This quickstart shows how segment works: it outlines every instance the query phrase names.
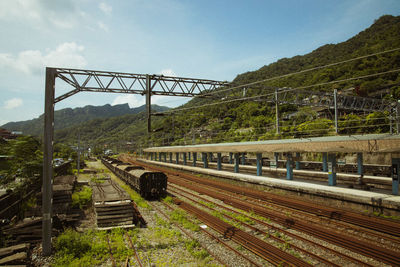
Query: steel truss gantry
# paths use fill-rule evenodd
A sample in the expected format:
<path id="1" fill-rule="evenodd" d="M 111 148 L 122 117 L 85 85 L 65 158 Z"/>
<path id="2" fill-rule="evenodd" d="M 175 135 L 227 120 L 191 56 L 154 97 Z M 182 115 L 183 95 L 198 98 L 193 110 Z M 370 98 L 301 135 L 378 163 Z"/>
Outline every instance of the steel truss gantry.
<path id="1" fill-rule="evenodd" d="M 324 107 L 334 109 L 336 105 L 338 109 L 352 111 L 372 112 L 381 111 L 391 111 L 397 107 L 397 103 L 393 101 L 389 101 L 381 99 L 363 97 L 347 95 L 339 93 L 335 90 L 334 92 L 321 92 L 287 89 L 280 89 L 276 91 L 278 96 L 272 94 L 267 97 L 263 97 L 263 101 L 276 104 L 277 100 L 279 104 L 292 104 L 302 106 Z"/>
<path id="2" fill-rule="evenodd" d="M 202 79 L 175 77 L 160 75 L 138 74 L 115 72 L 76 69 L 58 68 L 48 68 L 46 70 L 45 93 L 45 111 L 44 140 L 43 176 L 42 199 L 43 206 L 42 229 L 42 235 L 43 255 L 51 255 L 52 206 L 52 189 L 53 171 L 52 167 L 53 155 L 54 123 L 54 105 L 59 102 L 67 98 L 80 92 L 102 92 L 113 93 L 136 94 L 146 95 L 146 104 L 148 128 L 149 133 L 151 130 L 151 95 L 158 95 L 188 97 L 206 97 L 206 93 L 216 89 L 217 87 L 226 85 L 226 82 Z M 55 83 L 57 77 L 74 88 L 72 90 L 59 96 L 55 97 Z"/>

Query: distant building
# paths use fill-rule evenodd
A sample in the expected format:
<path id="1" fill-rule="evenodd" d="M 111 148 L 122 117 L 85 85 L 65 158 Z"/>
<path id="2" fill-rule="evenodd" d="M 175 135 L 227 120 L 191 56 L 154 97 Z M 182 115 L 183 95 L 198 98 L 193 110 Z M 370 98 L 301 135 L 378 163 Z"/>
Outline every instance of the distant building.
<path id="1" fill-rule="evenodd" d="M 14 139 L 18 137 L 19 134 L 20 136 L 20 132 L 11 132 L 5 129 L 0 128 L 0 138 L 7 140 L 10 139 Z"/>

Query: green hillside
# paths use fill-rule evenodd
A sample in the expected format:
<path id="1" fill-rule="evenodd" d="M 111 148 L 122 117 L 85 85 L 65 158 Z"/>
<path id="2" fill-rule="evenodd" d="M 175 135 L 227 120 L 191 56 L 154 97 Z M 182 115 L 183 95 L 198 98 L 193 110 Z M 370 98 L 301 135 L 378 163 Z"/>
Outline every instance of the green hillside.
<path id="1" fill-rule="evenodd" d="M 96 119 L 117 117 L 129 114 L 137 114 L 143 112 L 145 109 L 145 105 L 135 108 L 130 108 L 128 104 L 121 104 L 112 106 L 109 104 L 102 106 L 93 106 L 89 105 L 81 108 L 67 108 L 55 111 L 54 118 L 55 116 L 55 130 L 60 130 L 76 126 L 89 121 Z M 8 123 L 0 127 L 13 131 L 20 131 L 24 134 L 39 136 L 43 135 L 44 115 L 42 115 L 38 118 L 26 121 L 14 122 Z M 169 108 L 155 105 L 152 105 L 153 110 L 160 111 L 164 111 Z"/>
<path id="2" fill-rule="evenodd" d="M 279 105 L 281 132 L 277 135 L 275 125 L 275 105 L 254 99 L 243 101 L 228 101 L 233 99 L 261 95 L 274 92 L 276 88 L 295 88 L 368 75 L 387 71 L 400 69 L 400 50 L 360 59 L 346 63 L 305 72 L 309 69 L 388 50 L 400 48 L 400 18 L 386 15 L 378 19 L 368 28 L 345 42 L 325 45 L 305 55 L 282 59 L 254 71 L 241 74 L 236 77 L 230 86 L 238 86 L 256 82 L 243 88 L 217 93 L 211 98 L 194 98 L 175 112 L 159 117 L 152 117 L 152 134 L 147 135 L 145 113 L 129 114 L 107 118 L 103 115 L 96 118 L 91 111 L 89 116 L 75 116 L 73 121 L 65 122 L 62 128 L 58 128 L 56 123 L 55 141 L 70 144 L 76 144 L 79 131 L 82 143 L 88 146 L 100 148 L 107 147 L 124 150 L 133 150 L 145 146 L 224 142 L 231 142 L 329 135 L 335 135 L 333 111 L 325 108 L 301 107 L 293 105 Z M 400 98 L 400 76 L 398 71 L 387 74 L 361 79 L 355 79 L 307 88 L 311 96 L 313 91 L 333 92 L 336 88 L 339 93 L 396 100 Z M 389 113 L 360 113 L 354 114 L 342 112 L 339 118 L 339 134 L 356 134 L 389 132 Z M 277 79 L 265 80 L 301 71 L 302 73 Z M 177 111 L 182 108 L 198 107 L 196 106 L 209 105 L 200 108 Z M 64 120 L 69 120 L 66 114 L 72 111 L 64 110 Z M 162 111 L 153 106 L 153 112 Z"/>
<path id="3" fill-rule="evenodd" d="M 151 142 L 160 145 L 165 142 L 172 144 L 191 143 L 194 138 L 196 143 L 259 140 L 275 138 L 287 138 L 335 134 L 334 129 L 332 114 L 322 114 L 320 110 L 309 107 L 300 107 L 292 105 L 280 105 L 281 120 L 281 134 L 277 135 L 275 127 L 275 107 L 263 102 L 249 100 L 231 102 L 178 112 L 173 115 L 166 116 L 163 120 L 156 123 L 154 128 L 164 128 L 163 133 L 154 133 Z M 237 86 L 325 65 L 400 47 L 400 18 L 387 15 L 377 19 L 372 26 L 346 41 L 338 44 L 327 44 L 305 55 L 281 59 L 274 63 L 262 67 L 258 70 L 241 74 L 234 79 L 231 86 Z M 347 63 L 291 76 L 246 86 L 245 96 L 247 97 L 274 92 L 275 88 L 295 88 L 393 70 L 400 69 L 400 50 L 358 60 Z M 322 86 L 307 88 L 310 92 L 315 91 L 333 92 L 334 88 L 349 94 L 370 97 L 381 97 L 394 100 L 400 99 L 400 76 L 398 72 L 363 79 L 354 80 Z M 372 113 L 374 114 L 342 114 L 339 123 L 340 134 L 383 132 L 389 132 L 389 114 Z M 242 88 L 217 94 L 213 99 L 195 98 L 183 107 L 191 107 L 242 97 L 244 93 Z M 167 134 L 169 139 L 164 139 Z"/>

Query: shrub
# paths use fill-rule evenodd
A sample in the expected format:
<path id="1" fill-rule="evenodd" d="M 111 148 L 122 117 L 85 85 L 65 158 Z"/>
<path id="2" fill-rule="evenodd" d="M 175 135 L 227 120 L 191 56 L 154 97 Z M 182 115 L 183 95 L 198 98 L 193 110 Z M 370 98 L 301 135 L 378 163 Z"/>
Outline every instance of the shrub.
<path id="1" fill-rule="evenodd" d="M 72 194 L 72 206 L 74 207 L 78 207 L 81 209 L 85 207 L 91 202 L 92 198 L 92 191 L 91 187 L 86 186 L 82 186 L 84 187 L 80 189 L 82 190 L 77 191 Z"/>

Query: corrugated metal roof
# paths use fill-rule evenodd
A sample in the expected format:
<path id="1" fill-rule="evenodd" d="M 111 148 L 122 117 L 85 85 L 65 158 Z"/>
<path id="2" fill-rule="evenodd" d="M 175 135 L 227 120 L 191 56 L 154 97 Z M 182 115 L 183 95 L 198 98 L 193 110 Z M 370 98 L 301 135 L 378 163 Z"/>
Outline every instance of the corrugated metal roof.
<path id="1" fill-rule="evenodd" d="M 368 135 L 334 136 L 309 138 L 291 139 L 272 140 L 248 142 L 209 144 L 192 145 L 182 146 L 155 147 L 143 149 L 146 152 L 346 152 L 350 153 L 355 152 L 381 153 L 396 152 L 400 152 L 400 135 L 380 134 L 372 134 Z"/>

